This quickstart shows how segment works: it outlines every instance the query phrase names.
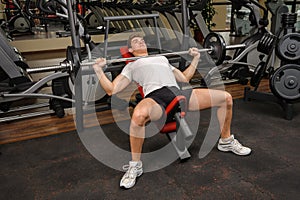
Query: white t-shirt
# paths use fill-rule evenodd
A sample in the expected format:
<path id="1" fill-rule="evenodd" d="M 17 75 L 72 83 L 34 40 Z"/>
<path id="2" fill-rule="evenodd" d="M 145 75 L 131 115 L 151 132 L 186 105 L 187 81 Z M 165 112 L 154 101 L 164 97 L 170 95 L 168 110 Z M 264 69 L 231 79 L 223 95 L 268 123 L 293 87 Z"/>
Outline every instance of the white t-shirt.
<path id="1" fill-rule="evenodd" d="M 121 74 L 128 78 L 130 81 L 134 81 L 143 87 L 143 91 L 145 96 L 153 91 L 161 88 L 165 86 L 174 86 L 179 88 L 177 83 L 173 72 L 174 68 L 169 62 L 167 58 L 163 56 L 156 56 L 154 57 L 141 58 L 133 62 L 128 63 L 122 70 Z"/>

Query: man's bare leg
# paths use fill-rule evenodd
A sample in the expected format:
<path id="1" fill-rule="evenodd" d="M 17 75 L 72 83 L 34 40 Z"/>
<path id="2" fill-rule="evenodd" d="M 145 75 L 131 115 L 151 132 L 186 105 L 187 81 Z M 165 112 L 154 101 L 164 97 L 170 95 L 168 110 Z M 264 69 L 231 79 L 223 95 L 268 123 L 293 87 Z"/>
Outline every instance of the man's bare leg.
<path id="1" fill-rule="evenodd" d="M 141 154 L 145 136 L 145 126 L 148 121 L 153 120 L 157 120 L 161 117 L 162 113 L 162 109 L 154 100 L 145 98 L 137 105 L 133 113 L 130 126 L 130 143 L 132 156 L 132 160 L 130 161 L 126 172 L 123 176 L 120 182 L 120 187 L 129 188 L 134 187 L 137 177 L 141 176 L 143 172 L 143 168 L 141 160 Z"/>
<path id="2" fill-rule="evenodd" d="M 227 92 L 219 90 L 197 89 L 193 91 L 189 105 L 189 110 L 199 110 L 214 107 L 218 107 L 217 113 L 217 117 L 220 125 L 221 138 L 220 138 L 217 146 L 220 151 L 227 152 L 232 152 L 238 155 L 248 155 L 251 153 L 251 149 L 240 144 L 234 137 L 231 133 L 231 129 L 230 129 L 232 117 L 232 111 L 233 103 L 231 95 Z"/>
<path id="3" fill-rule="evenodd" d="M 145 134 L 145 125 L 148 121 L 153 120 L 153 121 L 157 120 L 161 117 L 162 113 L 162 108 L 153 100 L 148 98 L 144 99 L 138 104 L 134 110 L 131 121 L 130 128 L 130 143 L 132 156 L 132 160 L 135 161 L 139 161 L 141 157 L 142 147 L 144 142 Z"/>
<path id="4" fill-rule="evenodd" d="M 221 137 L 222 138 L 226 138 L 230 137 L 230 128 L 232 117 L 232 107 L 233 105 L 232 96 L 227 92 L 219 90 L 199 89 L 195 89 L 192 94 L 191 97 L 189 104 L 189 109 L 193 111 L 205 109 L 213 107 L 218 107 L 217 114 L 218 120 L 220 125 Z"/>

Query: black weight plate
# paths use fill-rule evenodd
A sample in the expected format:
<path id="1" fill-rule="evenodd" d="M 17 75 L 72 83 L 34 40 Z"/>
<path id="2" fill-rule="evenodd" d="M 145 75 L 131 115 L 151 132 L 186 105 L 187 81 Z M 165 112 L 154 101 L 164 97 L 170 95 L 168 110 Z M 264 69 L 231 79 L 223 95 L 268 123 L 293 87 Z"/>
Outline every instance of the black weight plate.
<path id="1" fill-rule="evenodd" d="M 265 67 L 264 69 L 265 62 L 260 62 L 256 68 L 255 69 L 253 75 L 250 80 L 250 85 L 254 87 L 257 87 L 259 84 L 264 74 L 264 71 Z"/>
<path id="2" fill-rule="evenodd" d="M 205 37 L 203 45 L 204 48 L 210 48 L 212 47 L 213 49 L 209 54 L 215 63 L 217 65 L 218 65 L 222 64 L 225 58 L 226 54 L 226 44 L 224 38 L 219 34 L 212 32 Z"/>
<path id="3" fill-rule="evenodd" d="M 287 100 L 291 100 L 291 101 L 300 99 L 300 66 L 295 64 L 288 64 L 283 66 L 282 66 L 277 69 L 270 78 L 270 87 L 273 94 L 279 98 Z"/>
<path id="4" fill-rule="evenodd" d="M 267 55 L 273 50 L 273 46 L 275 41 L 276 41 L 276 36 L 273 35 L 269 33 L 265 33 L 261 40 L 259 42 L 257 48 L 258 51 L 263 53 Z"/>
<path id="5" fill-rule="evenodd" d="M 298 33 L 289 33 L 285 35 L 279 40 L 276 50 L 277 56 L 281 59 L 285 60 L 289 60 L 296 61 L 300 59 L 300 34 Z"/>
<path id="6" fill-rule="evenodd" d="M 68 46 L 67 49 L 67 53 L 66 53 L 67 58 L 66 59 L 70 62 L 72 66 L 69 73 L 70 73 L 70 77 L 73 83 L 75 83 L 75 79 L 79 69 L 80 69 L 80 55 L 79 55 L 77 50 L 72 46 Z"/>
<path id="7" fill-rule="evenodd" d="M 266 34 L 268 33 L 265 34 L 263 36 L 259 41 L 258 45 L 257 46 L 257 50 L 260 52 L 265 53 L 265 48 L 264 50 L 265 45 L 265 41 L 267 37 L 267 35 Z"/>

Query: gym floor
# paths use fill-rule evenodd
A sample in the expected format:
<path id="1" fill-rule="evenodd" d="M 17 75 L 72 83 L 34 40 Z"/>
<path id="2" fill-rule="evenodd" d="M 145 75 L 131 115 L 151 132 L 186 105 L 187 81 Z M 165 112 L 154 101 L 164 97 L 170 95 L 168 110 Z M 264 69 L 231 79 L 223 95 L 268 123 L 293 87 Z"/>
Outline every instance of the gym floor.
<path id="1" fill-rule="evenodd" d="M 121 190 L 118 185 L 123 172 L 108 167 L 91 155 L 82 142 L 75 128 L 73 114 L 69 111 L 64 118 L 58 118 L 50 115 L 3 123 L 0 123 L 0 172 L 0 186 L 1 199 L 181 199 L 298 199 L 300 195 L 299 144 L 300 104 L 294 104 L 294 115 L 292 120 L 284 120 L 282 108 L 277 104 L 269 102 L 252 101 L 248 102 L 242 100 L 244 86 L 236 84 L 226 86 L 226 89 L 234 96 L 234 110 L 232 130 L 237 138 L 244 144 L 252 148 L 253 152 L 249 156 L 241 157 L 228 153 L 221 153 L 215 148 L 205 157 L 201 159 L 197 156 L 209 124 L 210 114 L 209 110 L 202 111 L 197 135 L 189 150 L 193 157 L 185 162 L 175 161 L 165 168 L 152 172 L 146 173 L 138 179 L 136 186 L 129 190 Z M 104 111 L 97 114 L 103 130 L 112 141 L 121 148 L 128 150 L 129 146 L 128 136 L 117 126 L 110 111 Z M 146 140 L 144 151 L 149 152 L 159 148 L 169 142 L 163 135 L 157 135 Z M 41 66 L 47 63 L 52 64 L 61 58 L 41 59 L 29 59 L 29 66 Z M 221 33 L 229 44 L 238 44 L 242 38 L 229 37 L 229 33 Z M 264 79 L 258 90 L 269 93 L 268 81 Z M 18 40 L 25 40 L 31 37 L 43 37 L 42 31 L 40 35 L 18 37 Z M 86 130 L 90 135 L 97 134 L 93 128 L 93 123 Z M 128 120 L 125 116 L 119 121 L 128 127 Z M 50 32 L 46 37 L 52 37 Z"/>
<path id="2" fill-rule="evenodd" d="M 199 159 L 198 154 L 210 119 L 208 110 L 201 112 L 201 118 L 197 135 L 189 150 L 192 156 L 189 160 L 183 162 L 175 161 L 166 167 L 156 171 L 145 173 L 138 179 L 135 187 L 129 190 L 120 189 L 118 184 L 123 172 L 108 167 L 100 162 L 87 151 L 76 131 L 71 131 L 46 137 L 1 145 L 1 167 L 0 191 L 2 199 L 176 199 L 180 200 L 199 199 L 282 199 L 295 200 L 299 198 L 299 159 L 299 138 L 300 108 L 298 103 L 295 107 L 297 113 L 291 121 L 283 118 L 281 109 L 278 105 L 266 102 L 247 102 L 237 98 L 234 102 L 234 119 L 232 125 L 232 130 L 237 138 L 244 144 L 252 148 L 253 152 L 249 156 L 240 157 L 233 154 L 220 152 L 215 147 L 206 157 Z M 101 127 L 112 142 L 124 150 L 129 150 L 128 136 L 114 123 L 110 123 Z M 164 146 L 168 141 L 166 137 L 159 134 L 145 140 L 144 152 L 151 152 Z M 85 133 L 91 136 L 100 134 L 92 128 L 88 128 Z M 150 163 L 144 162 L 145 166 L 157 162 L 155 158 Z M 119 122 L 128 128 L 128 121 Z M 54 130 L 55 125 L 49 120 Z M 43 131 L 44 127 L 40 125 L 40 130 Z M 1 131 L 6 128 L 2 124 Z M 40 120 L 36 120 L 37 125 Z"/>

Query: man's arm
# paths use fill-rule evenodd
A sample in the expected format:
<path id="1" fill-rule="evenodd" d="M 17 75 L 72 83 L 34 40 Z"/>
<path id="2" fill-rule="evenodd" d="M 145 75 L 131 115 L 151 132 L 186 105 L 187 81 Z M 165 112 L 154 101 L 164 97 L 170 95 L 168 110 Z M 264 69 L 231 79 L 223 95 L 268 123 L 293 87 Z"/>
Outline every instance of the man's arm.
<path id="1" fill-rule="evenodd" d="M 198 65 L 200 57 L 200 53 L 199 53 L 197 48 L 190 48 L 189 53 L 193 57 L 192 61 L 188 67 L 182 72 L 180 70 L 176 69 L 173 71 L 177 81 L 180 82 L 189 82 L 189 80 L 193 77 Z"/>
<path id="2" fill-rule="evenodd" d="M 127 78 L 121 74 L 120 74 L 112 81 L 109 80 L 106 76 L 102 68 L 106 65 L 106 61 L 104 58 L 100 58 L 96 60 L 96 64 L 93 65 L 94 71 L 95 71 L 101 85 L 105 92 L 110 96 L 117 93 L 121 91 L 129 85 L 131 81 Z"/>

